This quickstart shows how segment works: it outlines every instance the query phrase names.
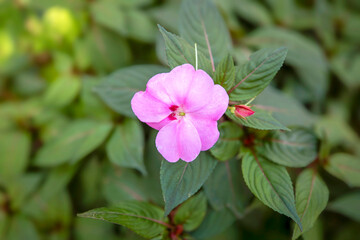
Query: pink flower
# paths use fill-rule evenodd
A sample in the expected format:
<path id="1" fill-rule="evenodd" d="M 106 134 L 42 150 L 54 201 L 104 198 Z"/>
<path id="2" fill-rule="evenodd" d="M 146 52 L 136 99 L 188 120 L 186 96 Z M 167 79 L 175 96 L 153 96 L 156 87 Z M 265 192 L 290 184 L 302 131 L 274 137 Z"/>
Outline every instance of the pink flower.
<path id="1" fill-rule="evenodd" d="M 236 116 L 244 119 L 247 117 L 248 117 L 254 114 L 255 113 L 250 107 L 243 105 L 236 105 L 235 108 L 235 112 L 234 112 Z"/>
<path id="2" fill-rule="evenodd" d="M 219 137 L 219 132 L 217 126 L 217 121 L 225 112 L 228 106 L 229 98 L 224 88 L 219 85 L 214 85 L 213 81 L 209 75 L 202 70 L 195 70 L 193 66 L 189 64 L 185 64 L 175 68 L 168 73 L 161 73 L 152 77 L 147 84 L 146 90 L 137 92 L 132 99 L 131 104 L 133 111 L 139 120 L 160 131 L 158 133 L 156 139 L 156 146 L 158 150 L 165 159 L 170 162 L 176 162 L 180 158 L 187 162 L 192 161 L 199 155 L 200 151 L 205 151 L 211 148 L 215 144 Z"/>

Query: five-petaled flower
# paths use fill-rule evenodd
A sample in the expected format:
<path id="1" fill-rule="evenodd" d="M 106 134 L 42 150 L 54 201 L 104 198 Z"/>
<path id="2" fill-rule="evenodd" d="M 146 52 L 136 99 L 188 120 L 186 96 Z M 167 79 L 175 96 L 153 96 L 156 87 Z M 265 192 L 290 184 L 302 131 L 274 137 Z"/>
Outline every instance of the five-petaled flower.
<path id="1" fill-rule="evenodd" d="M 219 137 L 219 132 L 217 126 L 217 122 L 225 112 L 228 106 L 229 98 L 224 88 L 219 85 L 215 85 L 210 76 L 202 70 L 195 70 L 193 66 L 189 64 L 185 64 L 175 68 L 168 73 L 161 73 L 154 76 L 148 81 L 145 91 L 137 92 L 132 99 L 131 104 L 133 111 L 139 120 L 146 123 L 159 131 L 156 138 L 156 146 L 158 150 L 165 159 L 170 162 L 176 162 L 180 158 L 187 162 L 193 161 L 201 152 L 209 149 L 215 144 Z"/>

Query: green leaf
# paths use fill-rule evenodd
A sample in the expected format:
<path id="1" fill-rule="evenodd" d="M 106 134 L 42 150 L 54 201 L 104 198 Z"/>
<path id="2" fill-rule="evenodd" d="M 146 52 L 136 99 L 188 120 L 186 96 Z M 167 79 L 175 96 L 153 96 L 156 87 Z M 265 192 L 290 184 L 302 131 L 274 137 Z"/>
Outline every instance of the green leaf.
<path id="1" fill-rule="evenodd" d="M 81 84 L 79 79 L 74 77 L 61 77 L 57 79 L 50 85 L 50 86 L 45 93 L 44 100 L 44 102 L 47 106 L 59 108 L 64 107 L 72 102 L 78 94 L 80 89 Z"/>
<path id="2" fill-rule="evenodd" d="M 218 84 L 225 88 L 224 89 L 228 91 L 229 90 L 233 87 L 235 80 L 236 72 L 236 68 L 235 68 L 233 59 L 231 55 L 227 55 L 217 66 L 215 74 L 214 79 L 215 84 Z"/>
<path id="3" fill-rule="evenodd" d="M 264 110 L 259 108 L 254 107 L 251 109 L 255 111 L 255 113 L 254 114 L 244 119 L 237 117 L 229 110 L 226 111 L 226 116 L 227 116 L 235 122 L 244 126 L 262 130 L 289 130 L 288 128 L 283 125 L 274 118 L 272 117 L 271 112 L 267 111 Z"/>
<path id="4" fill-rule="evenodd" d="M 267 26 L 273 24 L 273 21 L 269 11 L 265 5 L 255 1 L 249 0 L 244 0 L 239 4 L 234 4 L 234 6 L 236 13 L 240 15 L 240 17 L 241 17 L 251 23 L 256 24 L 254 25 Z"/>
<path id="5" fill-rule="evenodd" d="M 293 97 L 287 95 L 281 91 L 269 85 L 261 94 L 259 94 L 253 102 L 255 106 L 260 108 L 267 109 L 272 112 L 272 116 L 286 126 L 304 126 L 308 127 L 312 126 L 315 120 L 314 116 L 302 105 L 300 101 Z"/>
<path id="6" fill-rule="evenodd" d="M 140 175 L 136 174 L 134 170 L 129 169 L 125 169 L 112 166 L 108 166 L 106 170 L 103 182 L 102 188 L 105 198 L 109 203 L 114 204 L 118 203 L 120 201 L 126 201 L 131 200 L 144 201 L 148 200 L 146 194 L 146 187 L 144 186 L 144 182 Z"/>
<path id="7" fill-rule="evenodd" d="M 124 226 L 130 229 L 145 238 L 150 239 L 161 236 L 163 232 L 168 225 L 167 223 L 163 221 L 164 215 L 163 210 L 155 206 L 145 202 L 128 201 L 130 202 L 126 202 L 120 203 L 116 206 L 105 208 L 106 207 L 94 209 L 84 213 L 78 214 L 79 217 L 91 218 L 110 222 Z"/>
<path id="8" fill-rule="evenodd" d="M 235 219 L 235 218 L 231 212 L 227 209 L 223 209 L 218 211 L 212 210 L 208 210 L 204 220 L 198 229 L 192 233 L 192 236 L 196 237 L 198 239 L 209 239 L 209 238 L 218 234 L 224 231 L 228 228 L 234 223 Z"/>
<path id="9" fill-rule="evenodd" d="M 215 145 L 210 149 L 210 152 L 218 159 L 222 161 L 225 161 L 230 159 L 235 156 L 238 152 L 240 148 L 241 144 L 240 138 L 243 136 L 243 131 L 237 124 L 227 121 L 219 124 L 220 137 L 219 138 Z"/>
<path id="10" fill-rule="evenodd" d="M 324 238 L 324 232 L 323 225 L 322 221 L 319 221 L 322 219 L 317 219 L 312 228 L 311 228 L 306 232 L 303 233 L 302 236 L 304 240 L 323 240 Z"/>
<path id="11" fill-rule="evenodd" d="M 112 127 L 112 125 L 108 123 L 101 123 L 89 120 L 77 120 L 68 125 L 59 135 L 51 139 L 40 149 L 35 158 L 34 164 L 37 166 L 55 166 L 67 162 L 74 163 L 81 159 L 98 147 L 105 139 L 109 133 Z"/>
<path id="12" fill-rule="evenodd" d="M 151 77 L 159 73 L 168 71 L 168 69 L 161 66 L 155 65 L 137 65 L 118 70 L 104 79 L 95 89 L 96 92 L 107 105 L 115 111 L 126 116 L 131 117 L 135 117 L 131 109 L 131 100 L 134 94 L 139 91 L 144 91 L 146 87 L 146 84 Z"/>
<path id="13" fill-rule="evenodd" d="M 331 174 L 347 183 L 350 187 L 360 187 L 360 159 L 354 156 L 344 153 L 337 153 L 333 155 L 332 155 L 328 161 L 326 162 L 325 169 Z"/>
<path id="14" fill-rule="evenodd" d="M 96 220 L 88 218 L 75 218 L 74 221 L 74 235 L 76 240 L 97 240 L 101 239 L 112 240 L 119 239 L 119 238 L 113 230 L 113 226 L 111 223 L 105 222 L 100 222 Z"/>
<path id="15" fill-rule="evenodd" d="M 138 170 L 144 174 L 146 174 L 146 170 L 144 164 L 143 151 L 144 153 L 144 137 L 143 128 L 137 120 L 129 119 L 125 119 L 120 125 L 116 127 L 114 132 L 106 146 L 106 151 L 110 161 L 117 165 L 124 167 L 134 168 Z"/>
<path id="16" fill-rule="evenodd" d="M 16 215 L 11 219 L 10 224 L 7 235 L 5 239 L 10 240 L 28 239 L 29 240 L 40 240 L 40 235 L 39 235 L 33 222 L 29 219 L 22 215 Z"/>
<path id="17" fill-rule="evenodd" d="M 272 47 L 277 47 L 284 46 L 288 48 L 288 52 L 286 60 L 286 63 L 294 67 L 300 78 L 311 92 L 314 98 L 319 99 L 324 97 L 327 89 L 328 81 L 328 70 L 326 58 L 320 46 L 299 33 L 287 29 L 270 27 L 264 27 L 253 32 L 245 38 L 245 43 L 251 46 L 256 46 L 257 48 Z"/>
<path id="18" fill-rule="evenodd" d="M 285 168 L 276 164 L 272 163 L 261 157 L 249 153 L 244 156 L 242 163 L 242 170 L 245 182 L 253 194 L 266 205 L 274 210 L 291 218 L 299 225 L 300 229 L 302 229 L 301 221 L 296 211 L 294 195 L 292 183 L 289 175 Z"/>
<path id="19" fill-rule="evenodd" d="M 165 215 L 168 215 L 171 211 L 173 209 L 180 204 L 197 192 L 204 183 L 211 173 L 216 166 L 217 162 L 210 154 L 203 152 L 192 162 L 187 162 L 180 160 L 175 163 L 171 163 L 163 160 L 160 171 L 160 178 L 162 190 L 163 195 L 165 203 Z"/>
<path id="20" fill-rule="evenodd" d="M 360 223 L 360 203 L 359 205 L 360 199 L 360 191 L 356 191 L 345 195 L 338 198 L 329 204 L 328 209 L 335 212 L 342 214 Z"/>
<path id="21" fill-rule="evenodd" d="M 164 28 L 158 25 L 160 31 L 164 39 L 165 43 L 165 49 L 168 63 L 171 68 L 187 63 L 192 64 L 195 68 L 196 64 L 195 47 L 189 44 L 187 41 L 176 35 L 166 31 Z M 198 51 L 198 68 L 203 70 L 209 74 L 212 75 L 211 65 L 210 60 L 205 57 L 205 55 Z"/>
<path id="22" fill-rule="evenodd" d="M 122 37 L 113 32 L 106 29 L 100 27 L 94 26 L 88 33 L 83 43 L 80 42 L 81 47 L 84 47 L 83 53 L 82 57 L 88 61 L 90 60 L 91 66 L 98 72 L 102 74 L 112 71 L 125 66 L 129 64 L 132 58 L 130 48 L 128 43 L 125 38 Z M 118 23 L 115 24 L 119 25 Z"/>
<path id="23" fill-rule="evenodd" d="M 25 133 L 18 131 L 11 131 L 7 132 L 1 132 L 0 137 L 0 182 L 5 184 L 11 180 L 22 174 L 25 170 L 27 166 L 30 153 L 31 141 L 29 135 Z"/>
<path id="24" fill-rule="evenodd" d="M 295 228 L 293 234 L 292 239 L 297 239 L 301 234 L 306 232 L 312 228 L 315 222 L 320 214 L 325 208 L 327 204 L 329 196 L 329 191 L 326 185 L 323 181 L 318 174 L 316 170 L 312 169 L 306 169 L 299 175 L 296 184 L 296 209 L 299 214 L 303 228 L 302 233 L 297 225 Z"/>
<path id="25" fill-rule="evenodd" d="M 276 163 L 282 165 L 289 167 L 304 167 L 314 161 L 317 155 L 317 145 L 318 143 L 315 135 L 310 131 L 306 129 L 302 128 L 295 128 L 290 131 L 286 132 L 280 131 L 273 132 L 268 140 L 264 144 L 261 153 L 263 156 Z"/>
<path id="26" fill-rule="evenodd" d="M 182 37 L 192 45 L 197 43 L 199 47 L 199 51 L 203 53 L 209 59 L 211 59 L 213 66 L 217 65 L 223 58 L 227 56 L 232 47 L 231 39 L 225 23 L 215 5 L 212 1 L 206 0 L 199 0 L 195 1 L 191 0 L 184 0 L 182 3 L 179 16 L 179 28 L 180 36 Z M 215 71 L 214 66 L 212 71 Z"/>
<path id="27" fill-rule="evenodd" d="M 243 215 L 247 196 L 246 195 L 245 187 L 242 183 L 242 177 L 240 171 L 239 161 L 234 160 L 218 164 L 204 185 L 204 191 L 213 209 L 217 210 L 221 210 L 227 207 L 239 220 Z"/>
<path id="28" fill-rule="evenodd" d="M 229 90 L 231 100 L 238 101 L 246 100 L 254 97 L 261 93 L 269 84 L 283 64 L 284 61 L 287 54 L 287 49 L 283 47 L 279 48 L 268 48 L 262 49 L 252 54 L 251 54 L 249 62 L 240 66 L 237 71 L 235 82 L 235 86 Z"/>
<path id="29" fill-rule="evenodd" d="M 190 198 L 181 205 L 180 205 L 175 214 L 174 221 L 175 224 L 179 225 L 183 225 L 185 231 L 192 231 L 199 227 L 205 216 L 207 207 L 206 196 L 202 193 L 200 193 Z"/>

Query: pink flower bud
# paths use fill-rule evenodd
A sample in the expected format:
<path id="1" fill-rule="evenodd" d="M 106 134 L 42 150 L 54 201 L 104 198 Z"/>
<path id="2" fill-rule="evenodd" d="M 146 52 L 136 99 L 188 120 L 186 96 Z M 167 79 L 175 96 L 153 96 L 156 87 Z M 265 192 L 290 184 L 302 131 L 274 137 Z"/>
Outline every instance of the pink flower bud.
<path id="1" fill-rule="evenodd" d="M 236 105 L 235 108 L 235 112 L 234 112 L 237 117 L 245 119 L 245 118 L 250 116 L 254 114 L 255 113 L 250 107 L 243 105 Z"/>

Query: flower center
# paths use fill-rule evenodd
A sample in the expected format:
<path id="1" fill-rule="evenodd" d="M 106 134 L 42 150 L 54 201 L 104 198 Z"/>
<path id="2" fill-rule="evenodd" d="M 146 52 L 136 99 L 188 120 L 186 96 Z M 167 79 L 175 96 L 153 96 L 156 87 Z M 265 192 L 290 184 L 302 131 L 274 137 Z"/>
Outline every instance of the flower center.
<path id="1" fill-rule="evenodd" d="M 169 119 L 171 120 L 175 120 L 180 119 L 186 115 L 185 111 L 180 107 L 175 105 L 170 106 L 169 109 L 173 112 L 169 115 Z"/>

